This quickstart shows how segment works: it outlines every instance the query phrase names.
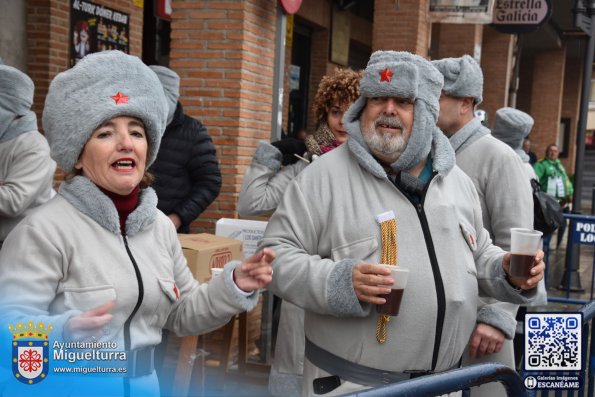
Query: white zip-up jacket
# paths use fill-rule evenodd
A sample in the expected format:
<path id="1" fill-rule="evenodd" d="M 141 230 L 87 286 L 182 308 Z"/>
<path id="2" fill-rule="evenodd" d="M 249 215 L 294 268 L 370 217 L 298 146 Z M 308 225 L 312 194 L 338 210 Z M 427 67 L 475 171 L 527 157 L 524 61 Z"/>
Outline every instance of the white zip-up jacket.
<path id="1" fill-rule="evenodd" d="M 162 329 L 166 328 L 181 336 L 201 334 L 222 326 L 235 314 L 252 308 L 257 304 L 258 293 L 247 296 L 240 293 L 234 284 L 230 273 L 238 261 L 228 263 L 221 277 L 213 278 L 209 284 L 200 284 L 193 277 L 187 265 L 172 222 L 156 208 L 157 196 L 151 187 L 141 191 L 139 206 L 127 217 L 125 237 L 120 233 L 119 218 L 113 202 L 85 177 L 78 176 L 62 184 L 59 194 L 24 220 L 9 234 L 0 253 L 0 316 L 4 322 L 15 325 L 16 321 L 53 324 L 52 339 L 63 340 L 63 326 L 71 317 L 114 300 L 113 318 L 98 341 L 111 341 L 117 344 L 117 352 L 157 345 L 161 340 Z"/>

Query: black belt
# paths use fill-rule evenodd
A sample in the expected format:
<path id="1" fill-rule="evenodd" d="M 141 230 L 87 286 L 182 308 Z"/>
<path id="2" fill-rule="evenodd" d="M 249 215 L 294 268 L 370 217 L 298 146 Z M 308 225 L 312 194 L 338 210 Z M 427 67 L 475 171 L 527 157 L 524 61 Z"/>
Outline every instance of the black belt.
<path id="1" fill-rule="evenodd" d="M 330 374 L 335 375 L 344 380 L 354 383 L 367 386 L 376 386 L 403 381 L 417 377 L 427 375 L 432 373 L 432 371 L 420 370 L 415 370 L 399 372 L 388 371 L 369 367 L 346 360 L 316 345 L 307 338 L 305 340 L 305 356 L 312 364 Z"/>
<path id="2" fill-rule="evenodd" d="M 153 346 L 143 348 L 134 350 L 127 352 L 127 372 L 126 377 L 131 378 L 149 375 L 154 372 L 155 368 L 154 357 L 154 353 L 155 347 Z"/>

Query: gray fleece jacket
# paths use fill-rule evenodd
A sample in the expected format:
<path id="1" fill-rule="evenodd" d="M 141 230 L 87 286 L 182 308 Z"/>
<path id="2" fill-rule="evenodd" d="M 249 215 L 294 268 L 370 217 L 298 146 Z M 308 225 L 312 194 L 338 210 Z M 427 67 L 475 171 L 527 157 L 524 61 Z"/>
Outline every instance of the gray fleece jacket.
<path id="1" fill-rule="evenodd" d="M 446 370 L 458 364 L 476 321 L 478 286 L 483 293 L 505 300 L 521 303 L 529 301 L 535 292 L 518 293 L 505 279 L 502 265 L 503 251 L 492 244 L 488 233 L 483 227 L 480 204 L 473 183 L 454 163 L 452 149 L 437 127 L 433 134 L 432 158 L 435 175 L 429 183 L 421 204 L 415 205 L 389 180 L 385 171 L 361 144 L 361 133 L 351 131 L 348 143 L 327 154 L 300 173 L 289 185 L 281 204 L 270 220 L 261 245 L 273 248 L 278 255 L 274 263 L 275 277 L 269 288 L 273 293 L 305 309 L 305 336 L 320 347 L 344 359 L 370 367 L 394 371 L 417 370 Z M 380 229 L 375 217 L 388 211 L 394 211 L 397 224 L 398 265 L 410 269 L 409 281 L 402 300 L 399 316 L 388 323 L 387 343 L 379 344 L 375 337 L 378 316 L 371 305 L 362 303 L 356 297 L 352 283 L 352 269 L 358 263 L 379 263 L 381 251 Z M 304 394 L 312 394 L 312 379 L 329 374 L 305 361 L 304 378 Z"/>
<path id="2" fill-rule="evenodd" d="M 48 144 L 44 136 L 35 130 L 26 130 L 6 140 L 0 139 L 0 246 L 10 231 L 27 215 L 35 208 L 48 201 L 55 193 L 52 188 L 53 177 L 57 165 L 50 157 Z"/>
<path id="3" fill-rule="evenodd" d="M 238 202 L 238 213 L 242 216 L 251 216 L 268 214 L 274 211 L 277 207 L 290 181 L 308 165 L 305 161 L 300 160 L 293 164 L 288 165 L 281 169 L 282 153 L 276 147 L 265 141 L 260 141 L 250 166 L 244 176 L 243 182 Z"/>

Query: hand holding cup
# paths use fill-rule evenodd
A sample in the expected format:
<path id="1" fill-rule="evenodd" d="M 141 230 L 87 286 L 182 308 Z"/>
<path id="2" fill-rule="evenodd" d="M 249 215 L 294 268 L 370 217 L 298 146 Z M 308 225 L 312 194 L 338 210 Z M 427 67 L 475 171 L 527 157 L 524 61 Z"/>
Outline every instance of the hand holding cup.
<path id="1" fill-rule="evenodd" d="M 514 285 L 522 289 L 530 289 L 535 287 L 540 280 L 544 278 L 545 264 L 543 261 L 544 253 L 539 249 L 542 233 L 538 231 L 520 228 L 511 228 L 511 252 L 505 255 L 503 263 L 504 269 L 509 277 L 509 281 Z"/>
<path id="2" fill-rule="evenodd" d="M 381 264 L 360 263 L 354 266 L 352 278 L 353 287 L 357 297 L 361 302 L 365 302 L 381 306 L 385 305 L 394 307 L 391 312 L 398 312 L 400 302 L 388 301 L 387 298 L 392 295 L 396 298 L 402 296 L 402 292 L 407 281 L 408 270 L 397 266 Z M 402 288 L 393 289 L 395 285 Z"/>

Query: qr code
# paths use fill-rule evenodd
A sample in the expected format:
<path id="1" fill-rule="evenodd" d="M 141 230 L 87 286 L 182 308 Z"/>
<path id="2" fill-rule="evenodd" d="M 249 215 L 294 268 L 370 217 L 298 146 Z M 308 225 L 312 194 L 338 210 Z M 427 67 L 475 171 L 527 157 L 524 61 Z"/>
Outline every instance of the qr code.
<path id="1" fill-rule="evenodd" d="M 581 370 L 581 350 L 582 313 L 527 313 L 525 317 L 525 370 L 549 370 L 576 371 Z"/>

